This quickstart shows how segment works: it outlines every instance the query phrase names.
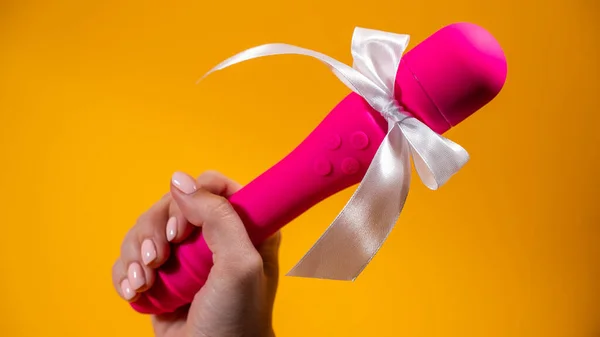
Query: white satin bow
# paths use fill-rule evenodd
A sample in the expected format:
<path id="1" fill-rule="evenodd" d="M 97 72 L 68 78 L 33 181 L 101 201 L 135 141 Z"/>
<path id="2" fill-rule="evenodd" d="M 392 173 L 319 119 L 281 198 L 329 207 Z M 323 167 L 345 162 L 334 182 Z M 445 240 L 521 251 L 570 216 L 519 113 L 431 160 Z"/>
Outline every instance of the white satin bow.
<path id="1" fill-rule="evenodd" d="M 315 244 L 287 275 L 342 280 L 354 280 L 375 255 L 396 223 L 405 203 L 409 189 L 411 169 L 410 160 L 412 156 L 416 171 L 427 187 L 434 190 L 440 187 L 468 161 L 469 155 L 461 146 L 441 136 L 417 119 L 404 114 L 394 96 L 395 77 L 401 57 L 409 42 L 409 36 L 356 27 L 354 31 L 351 50 L 354 61 L 353 68 L 321 53 L 287 44 L 266 44 L 246 50 L 224 61 L 205 74 L 199 81 L 213 72 L 250 59 L 272 55 L 293 54 L 309 56 L 321 61 L 350 89 L 364 98 L 366 102 L 383 116 L 388 122 L 388 132 L 359 186 L 345 207 Z"/>

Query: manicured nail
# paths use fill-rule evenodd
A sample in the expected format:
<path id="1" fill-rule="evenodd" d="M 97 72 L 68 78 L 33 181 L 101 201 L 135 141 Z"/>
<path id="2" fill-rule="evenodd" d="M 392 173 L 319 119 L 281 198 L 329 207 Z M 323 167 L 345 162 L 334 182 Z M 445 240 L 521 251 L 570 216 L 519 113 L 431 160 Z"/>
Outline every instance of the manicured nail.
<path id="1" fill-rule="evenodd" d="M 177 187 L 180 191 L 186 194 L 191 194 L 195 192 L 196 191 L 196 187 L 195 182 L 190 176 L 184 173 L 180 172 L 175 172 L 172 177 L 172 181 L 173 185 Z"/>
<path id="2" fill-rule="evenodd" d="M 148 265 L 154 261 L 156 259 L 157 255 L 156 249 L 153 242 L 149 239 L 145 239 L 147 240 L 144 240 L 141 247 L 142 259 L 144 263 L 144 264 Z"/>
<path id="3" fill-rule="evenodd" d="M 128 278 L 130 285 L 133 290 L 137 290 L 141 288 L 141 287 L 145 285 L 145 276 L 142 268 L 137 262 L 133 262 L 135 263 L 130 264 L 128 271 Z"/>
<path id="4" fill-rule="evenodd" d="M 166 236 L 168 241 L 171 241 L 176 237 L 177 233 L 177 220 L 175 217 L 171 217 L 168 221 L 166 227 Z"/>
<path id="5" fill-rule="evenodd" d="M 123 297 L 127 300 L 129 300 L 133 299 L 136 293 L 135 292 L 131 287 L 128 279 L 124 279 L 121 284 L 122 293 Z"/>

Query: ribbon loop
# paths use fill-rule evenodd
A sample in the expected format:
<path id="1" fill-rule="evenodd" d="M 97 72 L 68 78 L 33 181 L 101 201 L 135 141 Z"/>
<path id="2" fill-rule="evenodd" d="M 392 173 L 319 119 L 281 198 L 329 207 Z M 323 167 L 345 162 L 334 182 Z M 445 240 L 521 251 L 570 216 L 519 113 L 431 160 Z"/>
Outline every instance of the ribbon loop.
<path id="1" fill-rule="evenodd" d="M 407 47 L 410 39 L 408 35 L 387 33 L 383 34 L 379 31 L 357 27 L 354 32 L 351 51 L 353 58 L 353 68 L 367 77 L 375 84 L 384 90 L 387 97 L 393 100 L 394 94 L 394 89 L 395 75 L 399 66 L 402 54 Z"/>
<path id="2" fill-rule="evenodd" d="M 359 95 L 388 121 L 388 132 L 354 194 L 326 231 L 291 271 L 287 275 L 343 280 L 354 280 L 376 254 L 393 228 L 405 204 L 409 189 L 411 172 L 410 160 L 412 156 L 418 176 L 429 189 L 438 189 L 470 159 L 468 153 L 459 145 L 436 133 L 419 120 L 404 113 L 394 97 L 395 76 L 403 53 L 409 42 L 409 35 L 390 33 L 357 27 L 353 35 L 351 49 L 354 62 L 352 67 L 321 53 L 292 45 L 278 43 L 258 46 L 239 53 L 222 62 L 203 76 L 199 81 L 213 72 L 247 60 L 266 56 L 290 54 L 309 56 L 322 62 L 349 88 Z"/>

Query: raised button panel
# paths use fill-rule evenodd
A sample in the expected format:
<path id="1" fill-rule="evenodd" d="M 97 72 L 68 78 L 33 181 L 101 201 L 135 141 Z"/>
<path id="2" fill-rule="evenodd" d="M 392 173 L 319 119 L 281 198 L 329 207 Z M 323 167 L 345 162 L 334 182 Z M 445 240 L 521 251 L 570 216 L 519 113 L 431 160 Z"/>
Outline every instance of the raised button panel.
<path id="1" fill-rule="evenodd" d="M 326 176 L 330 174 L 332 170 L 332 164 L 326 159 L 317 159 L 314 163 L 313 168 L 315 172 L 319 175 L 324 176 Z"/>
<path id="2" fill-rule="evenodd" d="M 355 158 L 349 157 L 343 160 L 341 164 L 341 170 L 346 174 L 354 174 L 358 172 L 360 168 L 360 164 L 359 163 Z"/>
<path id="3" fill-rule="evenodd" d="M 335 134 L 334 134 L 330 136 L 325 145 L 329 150 L 334 150 L 338 149 L 341 145 L 341 138 L 339 135 Z"/>
<path id="4" fill-rule="evenodd" d="M 368 135 L 363 132 L 358 131 L 352 134 L 351 138 L 351 142 L 352 146 L 356 149 L 360 149 L 361 150 L 367 148 L 369 144 L 369 140 Z"/>

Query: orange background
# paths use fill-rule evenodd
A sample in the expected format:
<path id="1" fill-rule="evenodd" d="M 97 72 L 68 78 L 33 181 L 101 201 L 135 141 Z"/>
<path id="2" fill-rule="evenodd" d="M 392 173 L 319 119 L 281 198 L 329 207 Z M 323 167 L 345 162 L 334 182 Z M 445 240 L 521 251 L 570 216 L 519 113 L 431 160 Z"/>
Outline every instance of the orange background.
<path id="1" fill-rule="evenodd" d="M 214 168 L 245 184 L 289 152 L 348 91 L 320 63 L 307 58 L 288 56 L 257 60 L 217 73 L 201 85 L 193 84 L 209 68 L 234 53 L 261 43 L 287 42 L 323 52 L 351 64 L 349 45 L 354 26 L 411 34 L 411 47 L 444 25 L 457 21 L 471 21 L 487 28 L 503 44 L 509 63 L 508 83 L 499 98 L 447 135 L 470 151 L 472 161 L 440 191 L 429 191 L 415 178 L 402 219 L 374 261 L 355 283 L 283 278 L 276 305 L 275 326 L 278 336 L 545 337 L 584 337 L 598 332 L 600 298 L 598 237 L 600 230 L 596 192 L 599 183 L 599 142 L 599 4 L 594 0 L 581 0 L 327 1 L 43 1 L 5 0 L 0 3 L 0 198 L 1 220 L 0 336 L 150 336 L 149 317 L 136 314 L 113 291 L 109 274 L 123 236 L 139 214 L 167 190 L 171 173 L 179 169 L 194 174 Z M 283 230 L 282 274 L 291 268 L 328 225 L 352 193 L 349 189 L 317 206 Z"/>

